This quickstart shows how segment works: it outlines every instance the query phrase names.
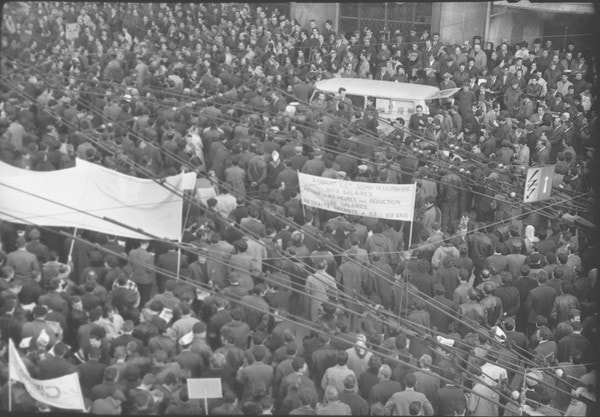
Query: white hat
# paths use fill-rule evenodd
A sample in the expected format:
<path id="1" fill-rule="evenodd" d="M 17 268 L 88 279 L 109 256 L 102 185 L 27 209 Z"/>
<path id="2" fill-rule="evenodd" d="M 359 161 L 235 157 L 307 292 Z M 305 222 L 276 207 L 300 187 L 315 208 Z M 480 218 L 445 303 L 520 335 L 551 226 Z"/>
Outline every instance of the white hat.
<path id="1" fill-rule="evenodd" d="M 436 338 L 438 342 L 439 343 L 445 346 L 450 346 L 450 347 L 454 346 L 455 340 L 453 339 L 445 338 L 441 336 L 437 336 Z"/>
<path id="2" fill-rule="evenodd" d="M 191 344 L 193 340 L 194 335 L 193 332 L 189 332 L 180 338 L 179 343 L 181 346 L 185 346 Z"/>
<path id="3" fill-rule="evenodd" d="M 50 341 L 50 337 L 49 336 L 45 329 L 42 329 L 42 330 L 37 339 L 37 343 L 42 347 L 43 347 L 47 346 Z"/>
<path id="4" fill-rule="evenodd" d="M 359 165 L 358 168 L 359 171 L 362 172 L 366 172 L 368 170 L 368 166 L 366 165 Z"/>
<path id="5" fill-rule="evenodd" d="M 537 370 L 533 370 L 535 371 L 528 372 L 526 375 L 526 383 L 528 386 L 533 387 L 537 385 L 543 378 L 542 372 L 541 372 Z"/>
<path id="6" fill-rule="evenodd" d="M 26 337 L 28 338 L 24 338 L 20 341 L 19 348 L 29 348 L 31 344 L 32 337 Z"/>
<path id="7" fill-rule="evenodd" d="M 502 342 L 506 340 L 506 335 L 504 331 L 498 326 L 494 326 L 491 330 L 495 333 L 495 337 L 497 341 Z"/>
<path id="8" fill-rule="evenodd" d="M 123 96 L 123 100 L 130 102 L 132 100 L 132 96 L 130 94 L 126 94 Z"/>

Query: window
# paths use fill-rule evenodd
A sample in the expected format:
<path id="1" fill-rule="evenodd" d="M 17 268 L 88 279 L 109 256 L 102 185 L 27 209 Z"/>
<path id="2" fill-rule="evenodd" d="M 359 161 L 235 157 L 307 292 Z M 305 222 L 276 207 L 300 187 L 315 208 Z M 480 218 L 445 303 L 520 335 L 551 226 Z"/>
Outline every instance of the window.
<path id="1" fill-rule="evenodd" d="M 393 33 L 396 30 L 400 30 L 404 35 L 408 35 L 408 31 L 411 26 L 416 26 L 418 33 L 427 30 L 431 30 L 431 19 L 433 11 L 433 7 L 432 3 L 419 2 L 415 3 L 340 3 L 340 32 L 345 34 L 368 27 L 373 30 L 374 35 L 378 35 L 380 31 L 389 32 Z"/>
<path id="2" fill-rule="evenodd" d="M 412 115 L 415 111 L 415 103 L 410 101 L 392 100 L 390 113 L 401 115 Z"/>
<path id="3" fill-rule="evenodd" d="M 391 100 L 389 99 L 381 98 L 377 98 L 375 101 L 375 106 L 377 110 L 380 114 L 390 114 L 391 112 Z"/>
<path id="4" fill-rule="evenodd" d="M 363 109 L 365 105 L 365 97 L 361 96 L 346 94 L 346 97 L 350 99 L 354 107 L 361 109 Z"/>
<path id="5" fill-rule="evenodd" d="M 262 7 L 262 10 L 265 11 L 267 17 L 271 17 L 271 13 L 276 9 L 277 9 L 280 15 L 283 15 L 290 19 L 290 12 L 291 10 L 290 3 L 270 3 L 251 3 L 251 7 L 253 7 L 254 12 L 258 6 Z"/>

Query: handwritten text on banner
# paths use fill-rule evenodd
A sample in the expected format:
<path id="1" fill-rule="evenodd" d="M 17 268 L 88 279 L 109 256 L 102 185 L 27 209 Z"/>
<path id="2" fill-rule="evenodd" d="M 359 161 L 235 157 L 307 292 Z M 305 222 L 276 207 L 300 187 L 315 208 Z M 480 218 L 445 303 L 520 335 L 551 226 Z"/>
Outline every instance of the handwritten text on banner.
<path id="1" fill-rule="evenodd" d="M 299 173 L 299 180 L 302 203 L 308 206 L 341 213 L 387 219 L 409 221 L 413 221 L 416 188 L 416 184 L 397 184 L 356 182 L 325 178 Z"/>

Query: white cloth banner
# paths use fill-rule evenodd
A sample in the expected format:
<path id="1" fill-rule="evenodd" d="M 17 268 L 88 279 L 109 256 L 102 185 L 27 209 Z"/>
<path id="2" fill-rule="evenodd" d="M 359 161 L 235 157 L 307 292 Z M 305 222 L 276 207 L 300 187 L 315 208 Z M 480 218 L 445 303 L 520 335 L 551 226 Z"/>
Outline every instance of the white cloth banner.
<path id="1" fill-rule="evenodd" d="M 12 340 L 13 339 L 9 339 L 9 379 L 23 383 L 27 391 L 34 399 L 50 406 L 62 409 L 69 409 L 86 411 L 77 372 L 62 377 L 46 380 L 38 380 L 31 377 L 22 359 L 16 349 Z"/>
<path id="2" fill-rule="evenodd" d="M 299 173 L 299 181 L 302 203 L 308 206 L 346 214 L 396 220 L 413 221 L 414 211 L 416 188 L 416 184 L 400 184 L 356 182 L 320 177 Z"/>
<path id="3" fill-rule="evenodd" d="M 196 173 L 190 173 L 168 177 L 162 180 L 166 188 L 149 179 L 141 179 L 129 176 L 83 160 L 77 159 L 75 167 L 62 170 L 43 172 L 25 170 L 0 162 L 0 219 L 16 222 L 29 222 L 42 226 L 71 227 L 86 229 L 129 238 L 149 238 L 146 234 L 132 230 L 128 227 L 144 231 L 164 239 L 177 240 L 181 237 L 183 199 L 173 192 L 182 193 L 181 189 L 190 190 L 194 188 Z M 116 221 L 116 223 L 103 219 L 103 217 Z M 129 226 L 125 227 L 117 223 Z"/>

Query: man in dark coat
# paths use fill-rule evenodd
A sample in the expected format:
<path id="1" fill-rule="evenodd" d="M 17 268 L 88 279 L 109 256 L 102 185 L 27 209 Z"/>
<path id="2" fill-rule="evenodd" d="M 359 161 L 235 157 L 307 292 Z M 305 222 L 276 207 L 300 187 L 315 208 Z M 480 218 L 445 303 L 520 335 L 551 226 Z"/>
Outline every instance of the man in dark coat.
<path id="1" fill-rule="evenodd" d="M 525 308 L 528 314 L 527 334 L 530 336 L 536 331 L 536 318 L 541 315 L 550 321 L 550 317 L 556 296 L 556 292 L 553 288 L 546 285 L 547 279 L 547 275 L 541 274 L 538 278 L 539 285 L 530 291 L 525 303 Z"/>
<path id="2" fill-rule="evenodd" d="M 485 264 L 486 259 L 493 254 L 493 247 L 491 239 L 481 231 L 475 231 L 468 239 L 469 255 L 473 262 L 475 268 L 474 272 L 476 276 L 476 280 L 473 285 L 475 286 L 480 283 L 479 276 Z M 485 223 L 478 223 L 477 228 L 482 231 L 485 227 Z"/>
<path id="3" fill-rule="evenodd" d="M 319 340 L 322 345 L 313 352 L 311 358 L 311 362 L 310 364 L 312 368 L 310 373 L 314 381 L 317 381 L 316 385 L 317 389 L 322 391 L 320 388 L 320 383 L 327 369 L 336 365 L 336 349 L 329 343 L 331 342 L 330 337 L 326 334 L 319 334 Z M 323 392 L 319 392 L 320 397 Z"/>
<path id="4" fill-rule="evenodd" d="M 511 343 L 515 345 L 515 350 L 519 353 L 523 355 L 527 355 L 528 340 L 525 334 L 521 332 L 515 330 L 515 319 L 511 317 L 504 320 L 504 331 L 506 335 L 506 339 L 507 343 Z"/>
<path id="5" fill-rule="evenodd" d="M 193 333 L 190 332 L 182 337 L 179 341 L 181 348 L 181 352 L 172 359 L 179 364 L 182 369 L 190 371 L 192 378 L 197 378 L 201 375 L 203 367 L 203 358 L 198 354 L 191 351 L 191 348 L 193 340 Z"/>
<path id="6" fill-rule="evenodd" d="M 466 409 L 466 400 L 463 389 L 460 386 L 456 372 L 453 368 L 446 368 L 445 377 L 453 382 L 447 384 L 435 392 L 432 399 L 432 405 L 434 409 L 434 415 L 452 416 L 453 415 L 463 415 Z"/>
<path id="7" fill-rule="evenodd" d="M 149 245 L 149 241 L 142 241 L 139 248 L 131 250 L 129 254 L 129 264 L 131 265 L 132 273 L 131 280 L 136 283 L 140 294 L 140 305 L 143 306 L 150 299 L 153 287 L 156 283 L 156 278 L 154 268 L 154 255 L 147 251 Z"/>
<path id="8" fill-rule="evenodd" d="M 571 355 L 576 351 L 581 352 L 582 361 L 586 363 L 592 360 L 592 354 L 593 350 L 591 342 L 581 334 L 582 329 L 582 325 L 580 321 L 574 321 L 570 323 L 574 331 L 569 335 L 565 336 L 558 341 L 556 354 L 558 362 L 569 362 L 571 359 Z"/>
<path id="9" fill-rule="evenodd" d="M 434 284 L 434 299 L 433 303 L 429 303 L 430 322 L 432 327 L 440 332 L 447 334 L 449 333 L 449 327 L 453 319 L 450 313 L 454 308 L 452 301 L 445 297 L 445 287 L 441 284 Z"/>
<path id="10" fill-rule="evenodd" d="M 530 267 L 525 265 L 520 268 L 521 278 L 512 284 L 519 291 L 520 307 L 516 315 L 516 330 L 520 332 L 526 332 L 528 319 L 528 311 L 525 306 L 530 291 L 537 286 L 537 282 L 529 277 Z"/>
<path id="11" fill-rule="evenodd" d="M 46 380 L 61 377 L 73 373 L 75 370 L 73 365 L 63 358 L 70 348 L 63 342 L 59 342 L 53 347 L 54 355 L 48 355 L 46 359 L 42 360 L 39 365 L 39 375 L 41 380 Z"/>
<path id="12" fill-rule="evenodd" d="M 169 279 L 169 275 L 177 275 L 178 271 L 178 263 L 180 271 L 188 267 L 187 255 L 183 254 L 179 255 L 174 244 L 172 245 L 167 252 L 160 255 L 157 261 L 157 267 L 167 271 L 165 274 L 172 273 L 168 275 L 164 275 L 160 272 L 157 276 L 157 289 L 159 293 L 165 292 L 165 284 Z"/>
<path id="13" fill-rule="evenodd" d="M 341 402 L 348 405 L 351 409 L 352 415 L 357 416 L 364 416 L 369 414 L 369 406 L 366 400 L 364 399 L 358 394 L 353 391 L 357 383 L 356 377 L 351 374 L 345 377 L 343 382 L 344 386 L 344 390 L 339 394 L 338 399 Z"/>
<path id="14" fill-rule="evenodd" d="M 402 391 L 403 387 L 401 383 L 390 379 L 392 375 L 392 369 L 387 365 L 385 364 L 380 367 L 378 375 L 380 382 L 372 387 L 369 397 L 369 403 L 371 406 L 379 402 L 385 405 L 392 395 L 397 392 Z"/>
<path id="15" fill-rule="evenodd" d="M 101 350 L 95 347 L 90 349 L 88 361 L 81 364 L 77 367 L 77 370 L 83 395 L 89 398 L 92 388 L 97 385 L 102 383 L 104 372 L 106 365 L 100 362 Z"/>

